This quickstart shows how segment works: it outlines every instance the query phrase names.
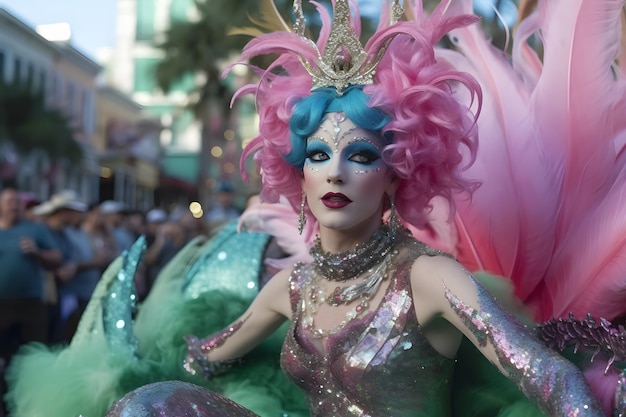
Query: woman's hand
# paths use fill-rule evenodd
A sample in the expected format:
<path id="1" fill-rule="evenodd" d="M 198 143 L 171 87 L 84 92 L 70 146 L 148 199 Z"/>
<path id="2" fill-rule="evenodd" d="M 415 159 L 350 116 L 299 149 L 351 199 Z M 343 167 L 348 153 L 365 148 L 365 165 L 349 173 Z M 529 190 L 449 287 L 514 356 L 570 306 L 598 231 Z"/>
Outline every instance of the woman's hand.
<path id="1" fill-rule="evenodd" d="M 186 371 L 192 375 L 196 375 L 200 371 L 204 371 L 209 360 L 202 355 L 202 351 L 200 347 L 201 343 L 199 338 L 193 335 L 188 335 L 183 337 L 187 344 L 187 354 L 183 362 L 183 366 Z"/>
<path id="2" fill-rule="evenodd" d="M 188 351 L 183 363 L 184 369 L 191 374 L 195 375 L 201 372 L 204 377 L 209 379 L 241 363 L 241 358 L 275 331 L 291 314 L 289 291 L 289 282 L 290 270 L 283 270 L 270 280 L 262 290 L 245 313 L 237 321 L 221 331 L 201 339 L 193 335 L 184 336 Z"/>

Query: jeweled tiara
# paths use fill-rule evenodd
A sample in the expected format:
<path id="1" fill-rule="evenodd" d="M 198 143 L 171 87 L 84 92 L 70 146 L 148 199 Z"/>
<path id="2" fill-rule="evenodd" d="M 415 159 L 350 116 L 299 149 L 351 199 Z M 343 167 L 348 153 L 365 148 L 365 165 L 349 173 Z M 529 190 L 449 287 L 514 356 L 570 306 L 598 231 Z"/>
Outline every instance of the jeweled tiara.
<path id="1" fill-rule="evenodd" d="M 295 17 L 294 32 L 312 45 L 317 52 L 318 57 L 316 61 L 312 62 L 300 57 L 300 61 L 306 70 L 312 77 L 313 89 L 320 87 L 335 87 L 340 95 L 344 89 L 353 84 L 372 84 L 376 68 L 383 57 L 390 40 L 386 41 L 378 50 L 368 53 L 362 45 L 356 32 L 351 24 L 349 0 L 336 0 L 334 5 L 333 18 L 330 34 L 322 54 L 315 43 L 305 35 L 305 20 L 301 0 L 294 0 L 293 11 Z M 404 12 L 399 0 L 393 0 L 390 15 L 390 25 L 398 22 Z"/>

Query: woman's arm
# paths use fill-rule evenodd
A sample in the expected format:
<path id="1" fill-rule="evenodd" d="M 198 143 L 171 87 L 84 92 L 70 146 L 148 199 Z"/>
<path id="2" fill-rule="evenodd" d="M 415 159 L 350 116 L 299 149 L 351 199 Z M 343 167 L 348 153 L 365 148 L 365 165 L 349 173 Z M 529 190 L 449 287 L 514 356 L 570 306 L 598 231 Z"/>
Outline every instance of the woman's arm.
<path id="1" fill-rule="evenodd" d="M 244 314 L 236 321 L 226 328 L 219 332 L 202 339 L 192 336 L 187 336 L 188 354 L 185 363 L 185 369 L 193 374 L 201 371 L 207 379 L 227 369 L 274 332 L 285 320 L 291 317 L 291 309 L 289 295 L 289 282 L 290 270 L 283 270 L 275 275 L 264 287 Z"/>
<path id="2" fill-rule="evenodd" d="M 491 363 L 498 367 L 500 371 L 517 385 L 526 396 L 537 404 L 544 413 L 551 416 L 603 416 L 604 412 L 590 390 L 584 378 L 576 366 L 542 343 L 522 324 L 502 308 L 488 292 L 465 270 L 456 262 L 448 258 L 423 256 L 416 261 L 411 276 L 417 316 L 421 323 L 427 323 L 437 317 L 442 317 L 463 333 Z"/>

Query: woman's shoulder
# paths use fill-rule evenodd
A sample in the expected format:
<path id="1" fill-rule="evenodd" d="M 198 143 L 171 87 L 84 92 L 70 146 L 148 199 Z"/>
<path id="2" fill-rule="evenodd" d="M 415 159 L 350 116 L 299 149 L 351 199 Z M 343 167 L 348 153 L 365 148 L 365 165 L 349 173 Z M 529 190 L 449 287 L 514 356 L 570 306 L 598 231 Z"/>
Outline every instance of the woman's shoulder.
<path id="1" fill-rule="evenodd" d="M 280 312 L 288 318 L 297 310 L 298 303 L 301 298 L 301 293 L 306 284 L 307 280 L 311 275 L 305 272 L 311 270 L 311 264 L 297 263 L 292 267 L 283 269 L 274 275 L 266 285 L 263 290 L 263 298 L 271 304 L 280 304 Z"/>
<path id="2" fill-rule="evenodd" d="M 265 285 L 257 298 L 258 301 L 263 304 L 278 312 L 287 318 L 291 317 L 291 291 L 290 277 L 294 268 L 287 268 L 276 273 Z"/>
<path id="3" fill-rule="evenodd" d="M 308 262 L 297 262 L 293 267 L 285 269 L 281 272 L 285 275 L 287 279 L 291 286 L 298 285 L 303 285 L 312 278 L 313 269 L 313 265 Z"/>
<path id="4" fill-rule="evenodd" d="M 410 276 L 411 285 L 414 289 L 427 288 L 431 289 L 442 286 L 445 282 L 447 277 L 458 274 L 465 269 L 458 263 L 453 255 L 431 247 L 422 242 L 416 241 L 416 248 L 413 252 Z"/>
<path id="5" fill-rule="evenodd" d="M 311 264 L 299 262 L 290 267 L 286 268 L 279 271 L 271 278 L 266 286 L 270 286 L 275 291 L 282 291 L 287 290 L 291 292 L 300 288 L 311 275 L 307 272 L 311 270 Z"/>
<path id="6" fill-rule="evenodd" d="M 283 269 L 279 271 L 271 278 L 266 286 L 270 285 L 284 287 L 288 285 L 291 280 L 297 265 Z"/>
<path id="7" fill-rule="evenodd" d="M 417 239 L 412 235 L 403 237 L 404 241 L 400 246 L 407 248 L 407 253 L 413 262 L 413 263 L 417 262 L 421 258 L 434 258 L 443 257 L 451 260 L 455 260 L 455 257 L 451 254 L 431 246 Z"/>
<path id="8" fill-rule="evenodd" d="M 397 267 L 397 271 L 405 271 L 404 274 L 400 273 L 396 274 L 397 278 L 402 275 L 405 276 L 406 282 L 409 287 L 414 289 L 431 282 L 440 269 L 445 265 L 449 263 L 458 265 L 453 256 L 414 238 L 413 235 L 404 235 L 398 245 L 398 254 L 396 263 Z"/>

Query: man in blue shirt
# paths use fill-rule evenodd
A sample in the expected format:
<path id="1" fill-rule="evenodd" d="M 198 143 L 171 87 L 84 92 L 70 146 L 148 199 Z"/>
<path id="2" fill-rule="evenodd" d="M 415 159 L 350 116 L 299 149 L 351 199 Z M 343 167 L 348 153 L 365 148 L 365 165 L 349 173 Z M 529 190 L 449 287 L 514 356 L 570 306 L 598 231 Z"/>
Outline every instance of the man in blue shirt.
<path id="1" fill-rule="evenodd" d="M 61 253 L 57 250 L 52 236 L 45 226 L 21 219 L 22 208 L 19 193 L 15 188 L 6 187 L 0 193 L 0 361 L 7 365 L 10 358 L 21 344 L 33 341 L 47 342 L 48 326 L 47 310 L 43 300 L 44 269 L 54 268 L 61 263 Z"/>

